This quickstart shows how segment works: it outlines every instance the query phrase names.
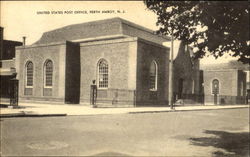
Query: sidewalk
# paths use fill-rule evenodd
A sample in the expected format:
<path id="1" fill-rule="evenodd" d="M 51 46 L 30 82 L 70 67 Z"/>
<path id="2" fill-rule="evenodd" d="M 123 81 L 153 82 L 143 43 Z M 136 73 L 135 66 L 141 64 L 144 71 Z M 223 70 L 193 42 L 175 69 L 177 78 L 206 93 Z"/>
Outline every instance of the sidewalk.
<path id="1" fill-rule="evenodd" d="M 118 114 L 137 113 L 141 113 L 162 112 L 169 112 L 176 111 L 174 112 L 183 111 L 208 110 L 220 109 L 241 108 L 249 108 L 249 105 L 235 105 L 217 106 L 211 105 L 207 106 L 201 105 L 203 106 L 178 106 L 173 110 L 170 109 L 170 107 L 138 107 L 132 108 L 134 107 L 128 108 L 92 108 L 91 106 L 75 104 L 67 105 L 69 104 L 49 104 L 27 103 L 20 103 L 18 108 L 0 108 L 0 117 L 21 117 L 42 116 L 64 116 L 69 115 L 67 116 L 74 115 L 90 115 L 111 114 Z"/>

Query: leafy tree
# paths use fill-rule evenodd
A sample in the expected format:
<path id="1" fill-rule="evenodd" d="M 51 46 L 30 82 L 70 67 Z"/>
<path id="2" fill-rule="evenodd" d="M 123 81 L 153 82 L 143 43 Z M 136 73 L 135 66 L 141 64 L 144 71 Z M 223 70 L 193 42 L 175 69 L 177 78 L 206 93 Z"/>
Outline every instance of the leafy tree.
<path id="1" fill-rule="evenodd" d="M 159 27 L 158 33 L 164 35 L 170 35 L 173 31 L 173 37 L 176 39 L 182 40 L 188 44 L 194 45 L 192 46 L 198 50 L 194 53 L 196 58 L 201 58 L 206 55 L 206 51 L 213 55 L 216 58 L 221 56 L 226 53 L 237 58 L 244 63 L 249 63 L 250 58 L 249 43 L 249 5 L 248 1 L 167 1 L 143 0 L 149 10 L 151 10 L 158 15 L 158 19 L 157 24 Z"/>

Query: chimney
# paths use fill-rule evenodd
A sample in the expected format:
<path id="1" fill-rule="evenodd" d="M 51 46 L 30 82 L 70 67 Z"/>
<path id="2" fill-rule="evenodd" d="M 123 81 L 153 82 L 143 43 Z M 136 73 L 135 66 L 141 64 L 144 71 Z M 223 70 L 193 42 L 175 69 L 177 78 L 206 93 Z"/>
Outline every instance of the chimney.
<path id="1" fill-rule="evenodd" d="M 0 27 L 0 60 L 4 59 L 3 58 L 3 36 L 4 28 L 2 27 Z"/>
<path id="2" fill-rule="evenodd" d="M 26 44 L 26 38 L 27 37 L 23 36 L 23 46 L 27 45 Z"/>
<path id="3" fill-rule="evenodd" d="M 3 40 L 3 36 L 4 28 L 2 27 L 0 27 L 0 38 L 1 36 L 0 40 L 2 41 Z"/>

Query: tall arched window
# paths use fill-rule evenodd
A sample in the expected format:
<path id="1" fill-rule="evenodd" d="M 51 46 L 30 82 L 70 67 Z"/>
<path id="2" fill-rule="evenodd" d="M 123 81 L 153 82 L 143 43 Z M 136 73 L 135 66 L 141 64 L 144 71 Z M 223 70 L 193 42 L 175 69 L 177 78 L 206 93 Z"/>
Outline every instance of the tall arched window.
<path id="1" fill-rule="evenodd" d="M 33 67 L 33 63 L 30 61 L 29 60 L 26 64 L 26 87 L 29 87 L 27 88 L 32 87 L 33 87 L 33 69 L 34 71 Z"/>
<path id="2" fill-rule="evenodd" d="M 106 60 L 102 59 L 101 59 L 98 64 L 98 87 L 101 88 L 108 88 L 108 80 L 109 82 L 108 74 L 109 76 L 108 71 L 108 62 Z"/>
<path id="3" fill-rule="evenodd" d="M 155 91 L 157 90 L 157 85 L 158 83 L 157 84 L 158 78 L 157 80 L 158 76 L 157 77 L 158 73 L 158 67 L 156 61 L 152 61 L 150 67 L 150 90 Z"/>
<path id="4" fill-rule="evenodd" d="M 215 79 L 212 81 L 212 94 L 219 94 L 219 80 Z"/>
<path id="5" fill-rule="evenodd" d="M 44 65 L 44 86 L 47 87 L 52 87 L 53 83 L 53 62 L 51 60 L 47 60 Z"/>

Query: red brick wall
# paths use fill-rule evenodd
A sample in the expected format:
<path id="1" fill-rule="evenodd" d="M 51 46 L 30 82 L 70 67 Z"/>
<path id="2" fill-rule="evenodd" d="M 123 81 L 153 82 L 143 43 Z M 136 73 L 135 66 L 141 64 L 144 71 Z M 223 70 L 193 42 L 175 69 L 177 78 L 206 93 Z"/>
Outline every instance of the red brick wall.
<path id="1" fill-rule="evenodd" d="M 212 86 L 212 82 L 215 78 L 219 80 L 219 89 L 218 100 L 218 104 L 234 104 L 243 103 L 244 105 L 245 98 L 245 94 L 242 96 L 240 96 L 240 82 L 243 82 L 244 93 L 245 93 L 246 83 L 246 77 L 244 73 L 235 69 L 227 69 L 223 70 L 205 70 L 204 73 L 204 88 L 205 100 L 205 104 L 213 104 L 214 102 L 214 96 L 211 91 Z"/>
<path id="2" fill-rule="evenodd" d="M 40 46 L 34 46 L 18 47 L 16 50 L 16 65 L 17 73 L 18 73 L 17 77 L 19 80 L 19 96 L 21 100 L 26 100 L 49 101 L 59 101 L 64 102 L 65 88 L 65 55 L 66 47 L 65 43 L 60 45 L 52 45 L 46 46 L 48 45 Z M 53 64 L 53 77 L 52 96 L 44 96 L 43 91 L 44 90 L 43 73 L 44 64 L 47 59 L 48 59 L 52 60 Z M 33 78 L 33 84 L 32 95 L 28 96 L 24 95 L 25 85 L 25 66 L 28 60 L 33 62 L 34 69 Z"/>
<path id="3" fill-rule="evenodd" d="M 167 105 L 168 97 L 168 81 L 169 61 L 168 63 L 169 57 L 169 49 L 167 49 L 161 46 L 162 45 L 157 45 L 143 40 L 139 40 L 138 43 L 137 67 L 137 73 L 136 90 L 137 88 L 136 95 L 136 100 L 138 105 Z M 150 65 L 153 60 L 157 61 L 158 69 L 158 87 L 157 91 L 150 91 L 149 82 L 149 71 Z"/>
<path id="4" fill-rule="evenodd" d="M 137 41 L 123 41 L 121 38 L 116 40 L 99 42 L 84 43 L 80 44 L 81 79 L 80 98 L 80 103 L 89 103 L 90 97 L 90 86 L 93 80 L 97 80 L 97 66 L 99 59 L 104 59 L 108 62 L 109 68 L 109 84 L 108 89 L 98 90 L 98 102 L 109 103 L 111 104 L 115 102 L 118 103 L 116 95 L 118 95 L 113 92 L 124 90 L 122 91 L 127 90 L 128 94 L 119 95 L 120 103 L 125 101 L 129 101 L 126 103 L 133 104 L 133 97 L 129 94 L 131 94 L 130 90 L 134 90 L 133 88 L 131 89 L 128 88 L 129 76 L 129 62 L 130 56 L 129 58 L 130 45 Z"/>

